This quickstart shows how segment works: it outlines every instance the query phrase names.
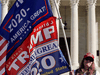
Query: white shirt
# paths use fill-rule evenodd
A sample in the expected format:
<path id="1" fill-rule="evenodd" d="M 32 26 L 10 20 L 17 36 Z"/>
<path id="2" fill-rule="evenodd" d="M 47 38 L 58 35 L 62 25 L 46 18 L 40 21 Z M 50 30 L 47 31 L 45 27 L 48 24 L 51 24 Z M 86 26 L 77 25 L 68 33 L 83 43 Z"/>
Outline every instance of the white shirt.
<path id="1" fill-rule="evenodd" d="M 100 75 L 100 73 L 97 71 L 96 70 L 96 75 Z"/>

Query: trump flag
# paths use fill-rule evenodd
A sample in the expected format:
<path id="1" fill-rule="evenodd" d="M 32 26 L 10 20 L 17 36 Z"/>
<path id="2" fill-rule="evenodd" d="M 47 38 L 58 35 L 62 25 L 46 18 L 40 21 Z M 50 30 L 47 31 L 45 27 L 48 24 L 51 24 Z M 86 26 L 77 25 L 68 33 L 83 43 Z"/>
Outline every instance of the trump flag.
<path id="1" fill-rule="evenodd" d="M 17 0 L 9 11 L 5 18 L 0 27 L 0 66 L 0 74 L 3 75 L 40 75 L 38 74 L 45 75 L 49 75 L 60 74 L 66 72 L 70 70 L 70 68 L 61 51 L 58 45 L 57 39 L 57 33 L 56 24 L 55 20 L 56 20 L 53 16 L 50 5 L 49 0 Z"/>
<path id="2" fill-rule="evenodd" d="M 37 63 L 39 68 L 39 71 L 41 75 L 56 75 L 66 72 L 70 70 L 69 66 L 62 53 L 59 47 L 58 43 L 57 30 L 56 23 L 56 19 L 55 17 L 51 17 L 47 19 L 36 26 L 34 28 L 31 34 L 30 43 L 30 57 L 34 57 L 33 56 L 35 53 Z M 32 69 L 35 69 L 33 66 Z"/>

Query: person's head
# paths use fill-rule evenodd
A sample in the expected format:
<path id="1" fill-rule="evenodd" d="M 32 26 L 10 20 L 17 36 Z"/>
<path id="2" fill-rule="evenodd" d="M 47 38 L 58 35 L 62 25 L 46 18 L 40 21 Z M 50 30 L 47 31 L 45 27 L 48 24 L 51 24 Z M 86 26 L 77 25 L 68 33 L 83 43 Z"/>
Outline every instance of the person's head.
<path id="1" fill-rule="evenodd" d="M 86 56 L 85 54 L 80 67 L 83 68 L 89 69 L 87 68 L 92 67 L 92 64 L 94 67 L 94 58 L 93 54 L 89 53 L 86 53 Z"/>
<path id="2" fill-rule="evenodd" d="M 88 52 L 85 56 L 84 54 L 84 67 L 87 68 L 91 67 L 94 61 L 94 57 L 93 54 L 89 53 Z"/>

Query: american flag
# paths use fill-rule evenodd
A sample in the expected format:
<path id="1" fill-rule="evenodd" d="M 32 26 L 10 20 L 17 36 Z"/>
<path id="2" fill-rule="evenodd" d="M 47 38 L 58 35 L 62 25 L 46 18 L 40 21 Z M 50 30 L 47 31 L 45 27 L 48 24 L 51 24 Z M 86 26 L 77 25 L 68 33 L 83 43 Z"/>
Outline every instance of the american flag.
<path id="1" fill-rule="evenodd" d="M 0 37 L 0 73 L 1 75 L 5 75 L 5 66 L 6 58 L 6 54 L 8 43 L 8 41 L 4 38 L 1 36 Z"/>

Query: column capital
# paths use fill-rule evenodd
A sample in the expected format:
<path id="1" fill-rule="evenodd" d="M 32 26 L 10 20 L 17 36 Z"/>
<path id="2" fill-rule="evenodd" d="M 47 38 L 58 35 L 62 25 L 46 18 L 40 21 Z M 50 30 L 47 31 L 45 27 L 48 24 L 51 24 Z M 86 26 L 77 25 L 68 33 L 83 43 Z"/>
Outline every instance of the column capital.
<path id="1" fill-rule="evenodd" d="M 9 0 L 1 0 L 2 5 L 8 4 Z"/>
<path id="2" fill-rule="evenodd" d="M 60 7 L 60 1 L 62 0 L 55 0 L 55 1 L 58 7 L 59 5 Z M 53 5 L 51 6 L 56 6 L 54 4 L 54 0 L 50 0 Z"/>
<path id="3" fill-rule="evenodd" d="M 73 4 L 78 4 L 79 2 L 79 0 L 70 0 L 70 3 Z"/>
<path id="4" fill-rule="evenodd" d="M 97 0 L 87 0 L 88 5 L 95 5 Z"/>
<path id="5" fill-rule="evenodd" d="M 70 0 L 71 6 L 72 7 L 77 5 L 78 7 L 79 0 Z"/>

